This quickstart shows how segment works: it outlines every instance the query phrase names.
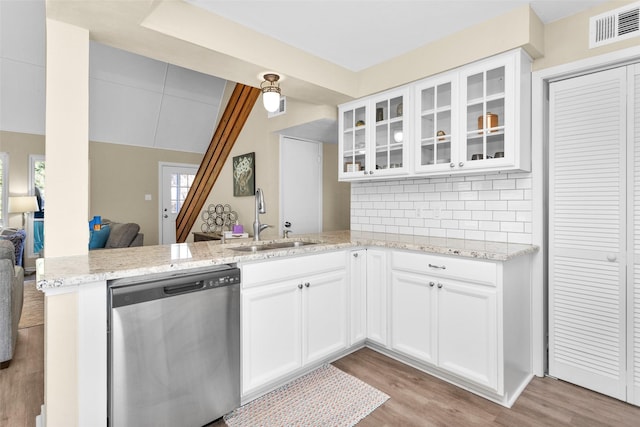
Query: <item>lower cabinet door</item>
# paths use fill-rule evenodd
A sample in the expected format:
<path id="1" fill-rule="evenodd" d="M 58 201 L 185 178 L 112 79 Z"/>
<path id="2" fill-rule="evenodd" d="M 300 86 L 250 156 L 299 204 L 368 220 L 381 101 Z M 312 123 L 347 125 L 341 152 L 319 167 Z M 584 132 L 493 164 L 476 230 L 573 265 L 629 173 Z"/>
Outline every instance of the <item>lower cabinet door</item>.
<path id="1" fill-rule="evenodd" d="M 497 293 L 495 288 L 479 285 L 472 285 L 446 280 L 440 280 L 437 285 L 438 301 L 438 366 L 452 373 L 486 387 L 494 390 L 498 390 L 497 311 Z"/>
<path id="2" fill-rule="evenodd" d="M 387 252 L 383 250 L 367 249 L 367 285 L 366 289 L 367 311 L 367 339 L 387 347 L 387 309 Z"/>
<path id="3" fill-rule="evenodd" d="M 301 366 L 301 306 L 302 290 L 298 286 L 298 281 L 287 282 L 244 290 L 242 294 L 242 351 L 243 355 L 242 366 L 242 389 L 244 393 L 280 377 L 292 371 Z"/>
<path id="4" fill-rule="evenodd" d="M 347 278 L 344 270 L 316 275 L 310 277 L 304 281 L 302 294 L 303 306 L 302 310 L 303 316 L 303 357 L 302 361 L 303 365 L 315 361 L 335 352 L 346 348 L 348 344 L 347 299 Z"/>
<path id="5" fill-rule="evenodd" d="M 397 271 L 391 271 L 390 305 L 391 327 L 391 348 L 397 351 L 422 361 L 435 364 L 436 337 L 435 333 L 436 297 L 436 289 L 433 281 L 429 281 L 425 276 Z"/>

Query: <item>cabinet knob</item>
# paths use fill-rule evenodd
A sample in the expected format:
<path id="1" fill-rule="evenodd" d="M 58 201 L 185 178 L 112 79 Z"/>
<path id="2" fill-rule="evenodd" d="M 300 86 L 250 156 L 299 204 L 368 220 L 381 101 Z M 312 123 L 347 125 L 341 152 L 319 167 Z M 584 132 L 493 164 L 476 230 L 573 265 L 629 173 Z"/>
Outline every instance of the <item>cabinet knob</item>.
<path id="1" fill-rule="evenodd" d="M 303 287 L 304 286 L 300 283 L 299 285 L 298 283 L 298 289 L 302 289 Z"/>
<path id="2" fill-rule="evenodd" d="M 450 164 L 450 168 L 454 168 L 455 167 L 455 163 L 451 162 Z"/>
<path id="3" fill-rule="evenodd" d="M 358 253 L 353 253 L 353 257 L 357 258 L 358 257 Z"/>
<path id="4" fill-rule="evenodd" d="M 431 281 L 430 283 L 429 281 L 429 285 L 430 287 L 434 287 L 435 283 L 436 282 Z"/>
<path id="5" fill-rule="evenodd" d="M 365 170 L 364 173 L 366 176 L 369 172 Z"/>
<path id="6" fill-rule="evenodd" d="M 463 167 L 464 166 L 464 162 L 459 162 L 458 166 L 459 164 L 459 167 Z"/>
<path id="7" fill-rule="evenodd" d="M 308 288 L 310 287 L 310 283 L 308 282 L 307 282 L 303 285 Z"/>
<path id="8" fill-rule="evenodd" d="M 443 286 L 443 284 L 442 283 L 438 283 L 437 286 L 440 290 Z"/>
<path id="9" fill-rule="evenodd" d="M 616 261 L 617 258 L 615 254 L 608 254 L 607 256 L 607 260 L 610 262 L 612 262 Z"/>

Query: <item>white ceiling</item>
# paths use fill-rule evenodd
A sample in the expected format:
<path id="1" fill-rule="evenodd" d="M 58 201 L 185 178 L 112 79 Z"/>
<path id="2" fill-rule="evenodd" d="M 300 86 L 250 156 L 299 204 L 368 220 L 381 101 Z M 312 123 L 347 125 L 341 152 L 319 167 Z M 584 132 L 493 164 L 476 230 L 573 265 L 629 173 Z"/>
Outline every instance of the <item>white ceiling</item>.
<path id="1" fill-rule="evenodd" d="M 605 0 L 417 0 L 410 1 L 326 0 L 269 1 L 265 0 L 242 1 L 216 0 L 185 0 L 190 3 L 285 43 L 353 71 L 362 70 L 474 25 L 503 14 L 525 3 L 530 3 L 532 8 L 545 24 L 579 12 L 605 1 Z"/>

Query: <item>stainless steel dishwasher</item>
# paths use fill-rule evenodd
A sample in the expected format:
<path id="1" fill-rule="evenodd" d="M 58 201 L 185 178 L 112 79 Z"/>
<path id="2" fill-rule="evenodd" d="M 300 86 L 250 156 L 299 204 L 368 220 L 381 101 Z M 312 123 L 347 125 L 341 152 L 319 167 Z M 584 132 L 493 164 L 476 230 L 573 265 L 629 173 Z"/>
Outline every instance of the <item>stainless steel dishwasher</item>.
<path id="1" fill-rule="evenodd" d="M 233 264 L 215 270 L 166 278 L 120 279 L 109 282 L 108 362 L 109 378 L 108 403 L 109 425 L 113 427 L 138 426 L 202 426 L 240 406 L 240 271 Z"/>

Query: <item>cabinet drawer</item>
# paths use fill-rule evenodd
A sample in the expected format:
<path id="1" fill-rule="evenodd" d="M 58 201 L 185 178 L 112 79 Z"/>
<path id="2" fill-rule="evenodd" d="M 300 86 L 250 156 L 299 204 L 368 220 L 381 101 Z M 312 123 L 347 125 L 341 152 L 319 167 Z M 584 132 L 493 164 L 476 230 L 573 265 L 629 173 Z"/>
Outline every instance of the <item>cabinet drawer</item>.
<path id="1" fill-rule="evenodd" d="M 458 258 L 428 254 L 424 253 L 399 251 L 393 251 L 392 256 L 392 269 L 439 276 L 439 277 L 452 278 L 495 286 L 496 282 L 497 267 L 495 262 L 474 260 L 466 258 Z"/>
<path id="2" fill-rule="evenodd" d="M 346 269 L 346 255 L 344 251 L 321 253 L 296 257 L 290 257 L 278 259 L 270 259 L 263 261 L 252 263 L 242 265 L 242 287 L 246 288 L 276 281 L 281 281 L 293 278 L 304 277 L 315 274 L 340 269 Z"/>

